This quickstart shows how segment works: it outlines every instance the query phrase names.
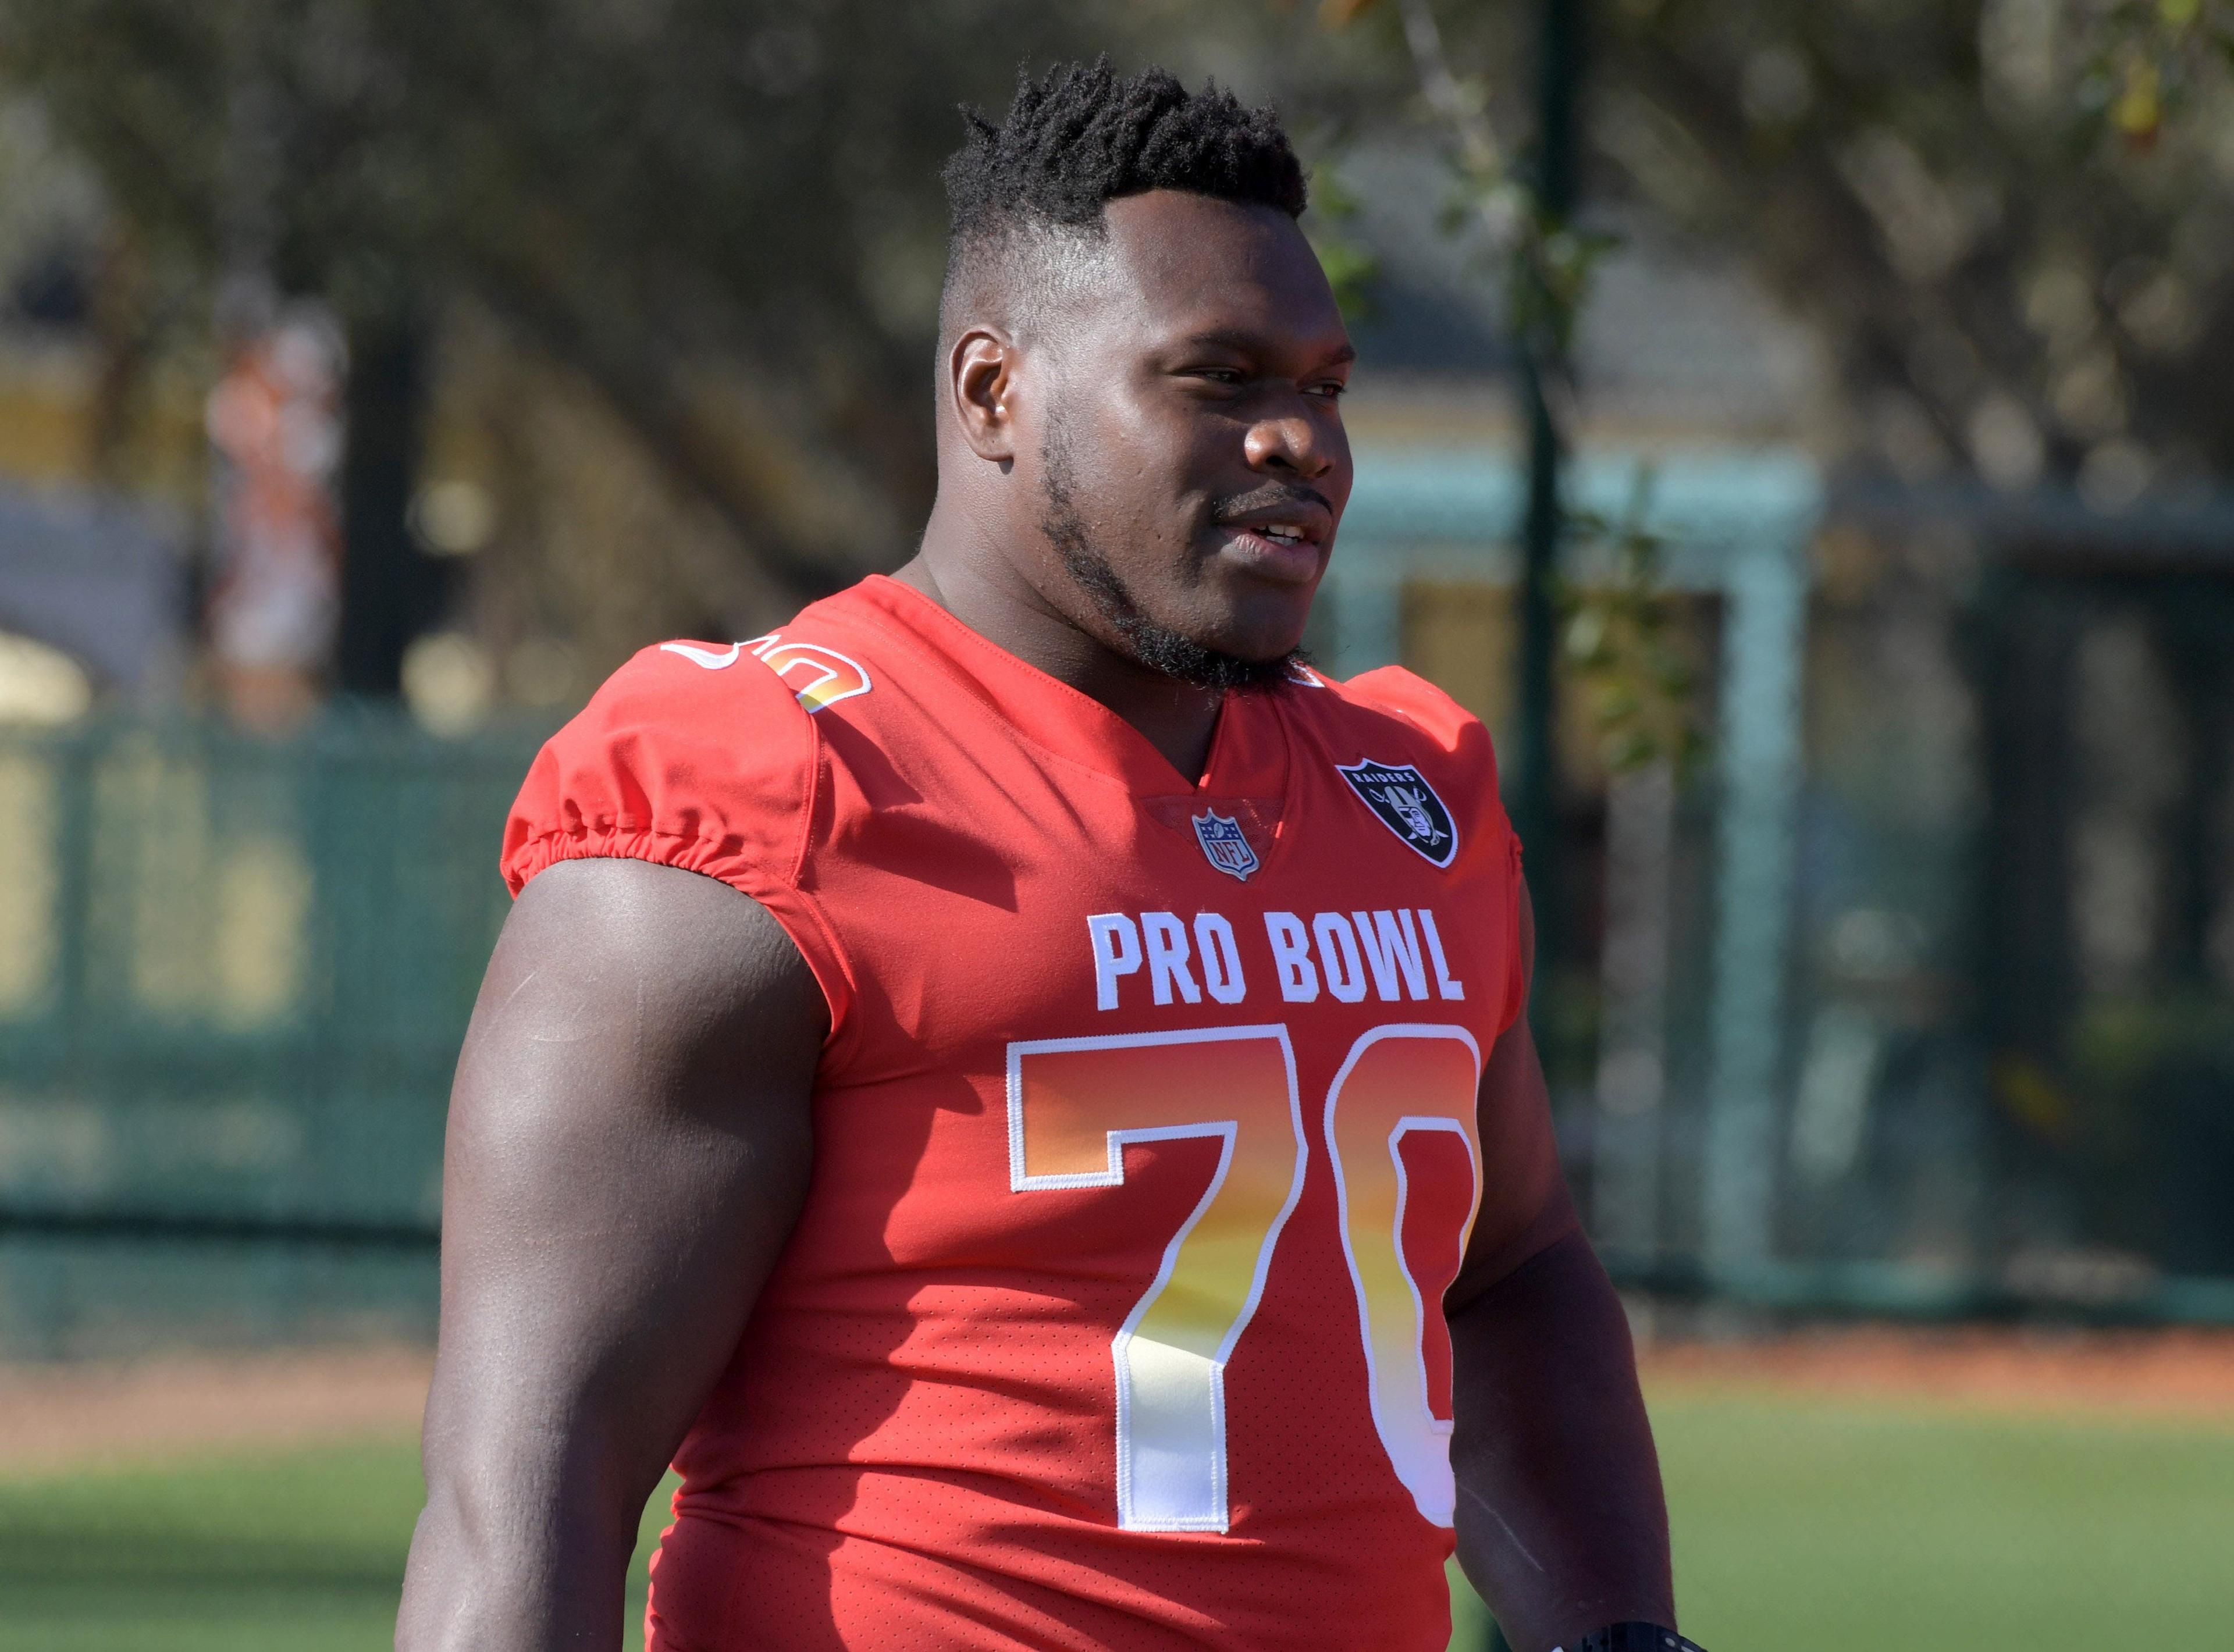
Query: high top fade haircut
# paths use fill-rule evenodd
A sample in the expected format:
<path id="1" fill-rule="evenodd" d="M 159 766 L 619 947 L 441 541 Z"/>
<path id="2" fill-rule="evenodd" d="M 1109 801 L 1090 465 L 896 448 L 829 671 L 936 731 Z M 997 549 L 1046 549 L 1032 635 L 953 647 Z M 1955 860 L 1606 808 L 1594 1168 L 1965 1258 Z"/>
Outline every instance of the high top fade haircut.
<path id="1" fill-rule="evenodd" d="M 1308 200 L 1303 171 L 1273 110 L 1249 108 L 1212 82 L 1192 94 L 1159 67 L 1120 77 L 1103 56 L 1092 64 L 1058 64 L 1035 81 L 1022 68 L 1012 107 L 999 122 L 965 106 L 965 140 L 943 170 L 950 210 L 950 257 L 942 322 L 953 330 L 957 301 L 997 283 L 1014 324 L 1027 329 L 1044 300 L 1080 275 L 1107 233 L 1103 209 L 1113 199 L 1165 188 L 1301 215 Z"/>

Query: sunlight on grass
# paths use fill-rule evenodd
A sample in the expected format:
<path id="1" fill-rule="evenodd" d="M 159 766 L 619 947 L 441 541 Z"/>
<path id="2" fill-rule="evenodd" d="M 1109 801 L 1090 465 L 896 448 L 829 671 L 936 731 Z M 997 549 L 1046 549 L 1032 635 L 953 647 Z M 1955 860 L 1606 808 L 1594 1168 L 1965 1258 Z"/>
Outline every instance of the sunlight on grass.
<path id="1" fill-rule="evenodd" d="M 2234 1552 L 2234 1432 L 2107 1420 L 2002 1417 L 1814 1400 L 1686 1394 L 1658 1397 L 1655 1407 L 1677 1534 L 1679 1586 L 1687 1630 L 1716 1652 L 1804 1646 L 1811 1652 L 1965 1652 L 1980 1646 L 2022 1646 L 2031 1652 L 2090 1652 L 2102 1645 L 2212 1644 L 2224 1625 L 2226 1556 Z M 380 1652 L 390 1644 L 395 1600 L 421 1490 L 411 1443 L 384 1440 L 219 1458 L 164 1467 L 0 1479 L 0 1652 Z M 628 1645 L 640 1649 L 644 1567 L 667 1506 L 664 1490 L 648 1510 L 632 1577 Z M 1460 1590 L 1453 1647 L 1473 1652 L 1486 1642 L 1478 1603 Z"/>

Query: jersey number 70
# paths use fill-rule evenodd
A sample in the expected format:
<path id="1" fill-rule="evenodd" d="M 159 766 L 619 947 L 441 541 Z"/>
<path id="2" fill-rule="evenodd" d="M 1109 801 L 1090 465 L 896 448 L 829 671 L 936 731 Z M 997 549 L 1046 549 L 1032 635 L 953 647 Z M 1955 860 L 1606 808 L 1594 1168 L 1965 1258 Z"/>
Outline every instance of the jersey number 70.
<path id="1" fill-rule="evenodd" d="M 1263 1026 L 1011 1043 L 1007 1055 L 1010 1185 L 1015 1192 L 1122 1185 L 1126 1144 L 1184 1138 L 1214 1138 L 1222 1146 L 1209 1187 L 1164 1250 L 1159 1269 L 1114 1337 L 1118 1522 L 1128 1531 L 1227 1531 L 1225 1366 L 1257 1306 L 1277 1241 L 1303 1189 L 1307 1150 L 1293 1051 L 1284 1026 Z M 1332 1159 L 1342 1243 L 1355 1289 L 1374 1423 L 1395 1472 L 1427 1520 L 1451 1525 L 1455 1495 L 1449 1460 L 1449 1354 L 1439 1309 L 1469 1235 L 1482 1181 L 1475 1107 L 1481 1057 L 1471 1034 L 1453 1025 L 1392 1024 L 1367 1032 L 1353 1045 L 1325 1096 L 1324 1136 Z M 1405 1136 L 1421 1131 L 1451 1137 L 1471 1179 L 1456 1234 L 1407 1234 Z"/>

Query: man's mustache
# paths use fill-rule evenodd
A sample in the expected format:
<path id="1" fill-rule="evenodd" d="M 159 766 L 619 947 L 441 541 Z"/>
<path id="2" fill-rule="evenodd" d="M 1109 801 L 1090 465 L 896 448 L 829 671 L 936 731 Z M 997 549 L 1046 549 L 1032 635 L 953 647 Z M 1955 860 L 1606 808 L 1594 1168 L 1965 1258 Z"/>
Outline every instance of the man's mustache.
<path id="1" fill-rule="evenodd" d="M 1331 519 L 1336 510 L 1330 500 L 1317 490 L 1300 484 L 1268 483 L 1248 493 L 1218 500 L 1212 504 L 1212 517 L 1214 523 L 1225 523 L 1246 515 L 1285 506 L 1310 504 L 1325 512 Z"/>

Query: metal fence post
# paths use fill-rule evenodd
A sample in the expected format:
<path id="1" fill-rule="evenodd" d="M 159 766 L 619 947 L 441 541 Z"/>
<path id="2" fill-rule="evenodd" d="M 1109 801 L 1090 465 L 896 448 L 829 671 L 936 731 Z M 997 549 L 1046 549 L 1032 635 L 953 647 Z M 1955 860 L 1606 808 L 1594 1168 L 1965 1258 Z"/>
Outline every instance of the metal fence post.
<path id="1" fill-rule="evenodd" d="M 1716 916 L 1704 1175 L 1705 1256 L 1715 1269 L 1742 1269 L 1767 1261 L 1773 1246 L 1779 1074 L 1785 968 L 1792 917 L 1794 818 L 1800 780 L 1800 699 L 1806 614 L 1805 543 L 1813 514 L 1800 521 L 1778 523 L 1738 549 L 1729 570 L 1723 642 L 1719 741 L 1722 786 L 1718 822 Z"/>

